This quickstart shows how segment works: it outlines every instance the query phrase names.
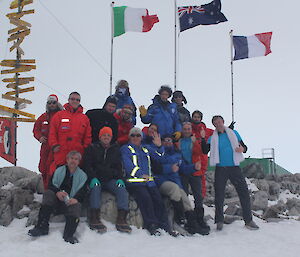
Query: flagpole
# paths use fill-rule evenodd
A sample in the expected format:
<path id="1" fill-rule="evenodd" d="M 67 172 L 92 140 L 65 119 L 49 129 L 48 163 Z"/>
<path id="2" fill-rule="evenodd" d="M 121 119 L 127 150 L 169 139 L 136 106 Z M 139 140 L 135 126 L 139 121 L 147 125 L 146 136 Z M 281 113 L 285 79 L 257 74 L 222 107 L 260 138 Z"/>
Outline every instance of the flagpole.
<path id="1" fill-rule="evenodd" d="M 114 35 L 114 9 L 113 11 L 114 6 L 114 2 L 112 2 L 111 5 L 111 51 L 110 74 L 110 95 L 112 95 L 112 87 L 113 71 L 113 51 Z"/>
<path id="2" fill-rule="evenodd" d="M 234 122 L 234 95 L 233 78 L 233 57 L 234 59 L 233 54 L 233 30 L 230 30 L 229 35 L 230 35 L 230 39 L 231 43 L 230 42 L 231 54 L 231 100 L 232 122 Z"/>
<path id="3" fill-rule="evenodd" d="M 175 13 L 174 17 L 175 15 L 174 24 L 174 45 L 175 43 L 174 48 L 174 55 L 175 53 L 174 58 L 174 91 L 176 91 L 177 87 L 177 0 L 174 0 L 175 9 Z"/>

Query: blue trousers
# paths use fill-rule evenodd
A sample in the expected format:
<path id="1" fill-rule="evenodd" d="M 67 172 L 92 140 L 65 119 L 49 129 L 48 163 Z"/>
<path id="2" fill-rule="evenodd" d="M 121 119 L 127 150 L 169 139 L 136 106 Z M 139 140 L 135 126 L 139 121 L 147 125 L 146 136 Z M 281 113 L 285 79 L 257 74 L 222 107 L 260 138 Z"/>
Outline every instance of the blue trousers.
<path id="1" fill-rule="evenodd" d="M 128 211 L 128 193 L 125 187 L 119 187 L 116 185 L 116 181 L 117 180 L 113 179 L 107 182 L 101 183 L 101 185 L 95 186 L 91 189 L 89 200 L 90 200 L 90 208 L 97 209 L 101 208 L 101 193 L 102 189 L 108 191 L 116 196 L 117 204 L 117 208 L 120 209 Z"/>
<path id="2" fill-rule="evenodd" d="M 164 204 L 157 186 L 151 187 L 144 185 L 139 186 L 135 185 L 137 186 L 132 186 L 128 187 L 129 193 L 133 195 L 141 212 L 143 218 L 144 224 L 144 228 L 149 229 L 150 225 L 154 225 L 167 231 L 170 231 L 167 214 Z"/>

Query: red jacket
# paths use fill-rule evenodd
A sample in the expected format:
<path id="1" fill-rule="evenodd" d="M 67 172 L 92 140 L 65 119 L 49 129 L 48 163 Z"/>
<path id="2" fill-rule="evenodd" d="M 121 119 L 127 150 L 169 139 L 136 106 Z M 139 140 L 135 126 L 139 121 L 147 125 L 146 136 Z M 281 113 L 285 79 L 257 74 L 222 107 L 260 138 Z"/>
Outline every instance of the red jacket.
<path id="1" fill-rule="evenodd" d="M 200 133 L 202 129 L 204 129 L 206 133 L 205 132 L 205 136 L 206 142 L 211 135 L 212 135 L 214 130 L 210 129 L 206 127 L 205 123 L 202 122 L 198 124 L 194 123 L 192 123 L 192 129 L 193 135 L 194 133 L 196 137 L 201 143 L 201 137 Z"/>
<path id="2" fill-rule="evenodd" d="M 70 151 L 75 150 L 79 152 L 83 155 L 85 149 L 91 142 L 91 131 L 90 122 L 87 116 L 82 113 L 83 109 L 81 105 L 75 112 L 73 108 L 68 104 L 64 105 L 65 110 L 57 112 L 54 116 L 51 122 L 50 129 L 49 140 L 49 144 L 52 149 L 59 144 L 60 150 L 54 154 L 54 162 L 51 166 L 51 172 L 54 172 L 57 166 L 62 165 L 66 163 L 66 156 Z"/>
<path id="3" fill-rule="evenodd" d="M 129 139 L 128 137 L 130 129 L 134 126 L 133 125 L 130 121 L 124 121 L 119 114 L 115 113 L 114 112 L 114 116 L 118 123 L 118 136 L 117 141 L 120 145 L 127 144 Z"/>
<path id="4" fill-rule="evenodd" d="M 48 181 L 48 176 L 50 165 L 53 160 L 53 154 L 47 140 L 46 142 L 41 144 L 40 154 L 39 169 L 39 170 L 42 174 L 45 189 L 46 187 L 47 189 Z M 38 118 L 34 124 L 33 133 L 34 137 L 39 141 L 39 139 L 43 136 L 47 138 L 48 140 L 50 125 L 50 121 L 51 123 L 52 118 L 56 112 L 45 112 Z"/>

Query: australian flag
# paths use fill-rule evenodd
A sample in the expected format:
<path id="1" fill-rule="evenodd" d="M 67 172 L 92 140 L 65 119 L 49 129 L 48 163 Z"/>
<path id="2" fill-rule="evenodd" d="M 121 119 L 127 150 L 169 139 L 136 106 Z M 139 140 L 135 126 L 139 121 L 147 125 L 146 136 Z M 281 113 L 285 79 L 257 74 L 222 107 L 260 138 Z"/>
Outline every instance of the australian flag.
<path id="1" fill-rule="evenodd" d="M 180 30 L 181 32 L 199 25 L 209 25 L 216 24 L 227 21 L 226 17 L 224 15 L 221 11 L 221 4 L 220 0 L 215 0 L 207 4 L 199 6 L 188 6 L 178 7 L 178 12 L 180 24 Z"/>

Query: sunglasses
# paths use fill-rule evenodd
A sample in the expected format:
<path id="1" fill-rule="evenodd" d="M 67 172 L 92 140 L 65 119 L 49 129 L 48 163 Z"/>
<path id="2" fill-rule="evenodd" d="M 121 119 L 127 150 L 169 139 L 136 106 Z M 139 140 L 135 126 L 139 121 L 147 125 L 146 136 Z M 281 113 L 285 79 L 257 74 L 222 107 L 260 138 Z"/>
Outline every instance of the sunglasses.
<path id="1" fill-rule="evenodd" d="M 80 99 L 79 98 L 75 98 L 71 97 L 73 98 L 69 98 L 69 100 L 80 102 Z"/>
<path id="2" fill-rule="evenodd" d="M 165 139 L 162 141 L 166 142 L 170 143 L 174 141 L 173 140 L 169 138 Z"/>
<path id="3" fill-rule="evenodd" d="M 47 103 L 48 105 L 53 104 L 57 104 L 57 101 L 48 101 Z"/>
<path id="4" fill-rule="evenodd" d="M 134 137 L 141 137 L 141 135 L 139 134 L 132 134 L 129 136 Z"/>

